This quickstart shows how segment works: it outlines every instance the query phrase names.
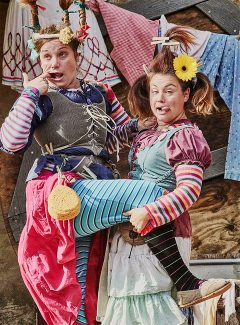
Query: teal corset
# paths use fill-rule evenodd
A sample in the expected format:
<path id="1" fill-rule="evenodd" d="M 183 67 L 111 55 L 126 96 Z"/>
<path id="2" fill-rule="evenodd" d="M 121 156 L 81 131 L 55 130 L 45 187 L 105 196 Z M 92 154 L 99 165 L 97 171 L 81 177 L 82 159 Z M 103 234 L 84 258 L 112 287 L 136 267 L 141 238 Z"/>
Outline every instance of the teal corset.
<path id="1" fill-rule="evenodd" d="M 176 186 L 176 181 L 175 174 L 173 169 L 168 163 L 166 159 L 166 155 L 165 150 L 168 142 L 173 135 L 180 130 L 186 128 L 193 127 L 189 124 L 167 130 L 166 133 L 161 134 L 157 140 L 151 145 L 144 148 L 144 149 L 137 151 L 137 149 L 132 147 L 129 153 L 129 162 L 131 167 L 131 171 L 129 173 L 129 177 L 132 179 L 140 179 L 145 180 L 152 181 L 156 183 L 160 186 L 168 191 L 173 191 Z"/>

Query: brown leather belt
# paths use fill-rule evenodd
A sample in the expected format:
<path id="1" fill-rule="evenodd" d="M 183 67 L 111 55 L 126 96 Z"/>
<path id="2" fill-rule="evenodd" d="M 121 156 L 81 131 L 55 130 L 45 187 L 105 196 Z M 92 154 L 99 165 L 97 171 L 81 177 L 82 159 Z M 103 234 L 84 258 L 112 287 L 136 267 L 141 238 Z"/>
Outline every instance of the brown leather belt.
<path id="1" fill-rule="evenodd" d="M 134 246 L 137 246 L 145 244 L 144 237 L 145 236 L 141 236 L 137 233 L 133 231 L 133 226 L 130 222 L 126 222 L 118 225 L 118 229 L 120 233 L 124 240 Z"/>

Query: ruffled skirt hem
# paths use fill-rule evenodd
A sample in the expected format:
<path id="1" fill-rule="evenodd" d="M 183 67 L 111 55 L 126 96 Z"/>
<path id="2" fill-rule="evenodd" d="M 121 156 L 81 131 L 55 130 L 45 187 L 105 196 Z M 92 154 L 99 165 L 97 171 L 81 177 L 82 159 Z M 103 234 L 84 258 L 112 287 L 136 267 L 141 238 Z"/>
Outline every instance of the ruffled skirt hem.
<path id="1" fill-rule="evenodd" d="M 143 295 L 139 296 L 131 296 L 118 298 L 114 297 L 110 297 L 108 303 L 106 314 L 102 323 L 102 325 L 148 325 L 186 325 L 186 319 L 180 310 L 176 303 L 170 295 L 170 293 L 160 292 L 161 293 Z"/>

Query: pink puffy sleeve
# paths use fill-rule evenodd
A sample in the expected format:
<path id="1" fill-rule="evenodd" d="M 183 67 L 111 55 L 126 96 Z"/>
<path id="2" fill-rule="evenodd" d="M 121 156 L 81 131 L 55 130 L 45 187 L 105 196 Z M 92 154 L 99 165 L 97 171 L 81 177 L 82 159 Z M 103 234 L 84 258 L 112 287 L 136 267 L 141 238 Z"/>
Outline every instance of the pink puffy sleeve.
<path id="1" fill-rule="evenodd" d="M 196 165 L 200 167 L 204 170 L 210 166 L 212 158 L 210 149 L 207 142 L 202 133 L 196 125 L 192 127 L 182 129 L 175 133 L 168 143 L 166 149 L 166 157 L 167 161 L 171 166 L 175 168 L 181 164 L 185 164 Z"/>

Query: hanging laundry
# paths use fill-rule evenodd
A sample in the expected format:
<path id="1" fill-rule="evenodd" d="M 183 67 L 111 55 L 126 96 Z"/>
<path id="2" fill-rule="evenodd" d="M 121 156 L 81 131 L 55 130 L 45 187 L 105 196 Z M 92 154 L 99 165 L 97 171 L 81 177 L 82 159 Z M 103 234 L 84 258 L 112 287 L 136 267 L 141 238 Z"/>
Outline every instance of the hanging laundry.
<path id="1" fill-rule="evenodd" d="M 225 309 L 225 322 L 227 322 L 229 321 L 231 316 L 233 317 L 235 316 L 236 318 L 236 314 L 235 301 L 237 297 L 236 296 L 236 285 L 239 286 L 240 286 L 240 280 L 232 279 L 230 280 L 232 285 L 230 289 L 224 293 L 222 297 L 223 297 Z"/>
<path id="2" fill-rule="evenodd" d="M 235 180 L 240 180 L 240 158 L 239 160 L 240 151 L 239 147 L 240 139 L 240 43 L 235 36 L 211 33 L 207 31 L 203 31 L 192 29 L 192 33 L 197 39 L 196 45 L 191 46 L 189 54 L 200 59 L 201 65 L 200 70 L 208 76 L 214 87 L 219 93 L 227 105 L 232 114 L 229 135 L 228 149 L 225 168 L 225 178 Z M 160 22 L 148 20 L 142 16 L 123 9 L 102 0 L 89 0 L 88 3 L 93 9 L 101 12 L 104 20 L 112 43 L 114 47 L 111 56 L 124 76 L 131 85 L 142 73 L 142 65 L 149 63 L 153 56 L 155 47 L 150 45 L 152 37 L 158 35 L 163 37 L 167 30 L 174 26 L 174 24 L 169 24 L 164 16 L 161 17 Z M 179 54 L 181 53 L 180 48 L 176 48 L 175 51 Z M 157 32 L 158 26 L 161 26 Z"/>
<path id="3" fill-rule="evenodd" d="M 211 299 L 203 302 L 194 306 L 193 308 L 194 320 L 194 325 L 216 325 L 216 315 L 218 302 L 221 296 L 217 296 L 217 297 Z"/>
<path id="4" fill-rule="evenodd" d="M 30 50 L 27 46 L 27 41 L 31 33 L 31 29 L 24 26 L 29 26 L 29 21 L 30 13 L 26 8 L 22 9 L 19 5 L 16 0 L 10 0 L 6 21 L 3 50 L 3 71 L 2 84 L 10 86 L 18 91 L 22 91 L 22 72 L 25 71 L 31 80 L 41 73 L 41 68 L 38 59 L 31 61 L 30 56 Z M 120 80 L 108 52 L 95 16 L 91 10 L 86 10 L 87 22 L 90 27 L 88 31 L 89 34 L 84 43 L 80 59 L 79 77 L 108 83 L 112 86 L 120 82 Z M 50 1 L 38 0 L 39 12 L 39 24 L 44 26 L 58 23 L 62 14 L 60 11 L 56 11 L 58 0 L 52 0 Z M 77 12 L 70 14 L 70 18 L 71 24 L 74 30 L 79 26 L 79 17 Z M 76 11 L 80 8 L 75 4 L 73 4 L 70 11 Z"/>
<path id="5" fill-rule="evenodd" d="M 231 112 L 231 120 L 229 134 L 227 153 L 225 168 L 225 178 L 240 181 L 240 150 L 239 146 L 240 140 L 240 43 L 235 36 L 216 34 L 212 33 L 209 40 L 203 55 L 201 57 L 202 66 L 200 67 L 200 71 L 204 72 L 209 78 L 214 87 L 219 93 Z"/>
<path id="6" fill-rule="evenodd" d="M 155 45 L 151 45 L 152 36 L 157 36 L 159 21 L 152 21 L 147 19 L 143 16 L 126 10 L 101 0 L 91 0 L 86 2 L 93 10 L 99 10 L 103 18 L 108 31 L 109 36 L 113 46 L 113 50 L 110 54 L 112 58 L 115 62 L 118 68 L 127 80 L 130 85 L 140 76 L 144 73 L 143 64 L 148 64 L 154 56 Z"/>
<path id="7" fill-rule="evenodd" d="M 219 300 L 220 297 L 216 297 L 216 298 L 206 301 L 196 305 L 193 307 L 194 325 L 216 325 L 216 320 L 217 304 Z M 229 322 L 231 317 L 232 320 L 237 318 L 236 317 L 235 301 L 236 297 L 235 290 L 236 285 L 240 286 L 240 281 L 236 279 L 229 279 L 230 282 L 231 280 L 232 285 L 230 289 L 225 292 L 222 296 L 224 302 L 224 306 L 225 322 Z M 234 323 L 235 324 L 239 324 L 237 319 Z"/>

